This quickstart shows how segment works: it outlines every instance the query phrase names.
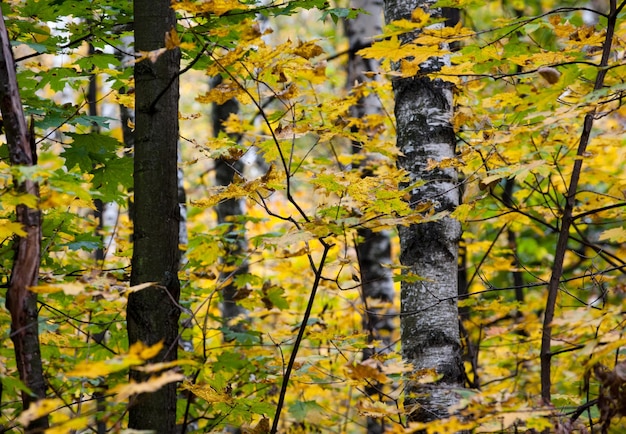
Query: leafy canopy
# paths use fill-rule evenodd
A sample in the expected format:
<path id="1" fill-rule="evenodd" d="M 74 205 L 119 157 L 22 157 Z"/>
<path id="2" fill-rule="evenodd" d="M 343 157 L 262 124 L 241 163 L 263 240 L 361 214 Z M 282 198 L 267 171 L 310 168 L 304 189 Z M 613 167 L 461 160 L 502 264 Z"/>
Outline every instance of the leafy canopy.
<path id="1" fill-rule="evenodd" d="M 345 91 L 344 57 L 332 55 L 345 47 L 334 24 L 361 12 L 315 0 L 282 2 L 186 1 L 174 3 L 179 20 L 157 52 L 137 53 L 122 41 L 133 33 L 131 4 L 124 1 L 71 2 L 59 0 L 27 0 L 1 3 L 14 48 L 25 111 L 37 127 L 39 163 L 35 168 L 10 168 L 6 163 L 6 145 L 0 146 L 1 230 L 0 266 L 9 277 L 12 260 L 10 238 L 23 232 L 13 221 L 16 203 L 38 206 L 44 214 L 41 284 L 33 289 L 40 295 L 41 343 L 52 397 L 21 413 L 17 394 L 21 389 L 9 344 L 0 351 L 3 394 L 1 424 L 13 428 L 50 413 L 54 433 L 85 429 L 103 420 L 112 430 L 123 431 L 128 397 L 180 381 L 179 422 L 204 433 L 234 424 L 258 433 L 266 430 L 313 284 L 318 291 L 287 392 L 283 429 L 361 431 L 365 416 L 383 418 L 392 433 L 423 428 L 406 424 L 402 400 L 403 380 L 437 382 L 436 372 L 412 372 L 394 351 L 363 362 L 362 349 L 370 345 L 360 323 L 363 310 L 353 249 L 359 227 L 382 230 L 439 218 L 427 205 L 411 212 L 398 185 L 407 175 L 396 168 L 390 80 L 415 76 L 432 55 L 450 60 L 429 76 L 455 84 L 455 125 L 459 152 L 454 159 L 432 162 L 430 167 L 454 167 L 462 173 L 463 204 L 452 214 L 464 223 L 462 270 L 467 278 L 467 294 L 461 297 L 468 388 L 451 418 L 424 426 L 431 433 L 473 428 L 482 432 L 553 428 L 584 430 L 601 424 L 620 433 L 623 408 L 612 405 L 623 382 L 624 241 L 623 210 L 626 187 L 622 97 L 625 70 L 620 60 L 626 35 L 621 4 L 606 66 L 600 66 L 607 41 L 608 13 L 549 2 L 440 1 L 437 5 L 463 8 L 464 24 L 446 28 L 426 10 L 416 9 L 410 19 L 387 24 L 383 35 L 358 54 L 382 62 L 380 78 Z M 180 118 L 190 240 L 180 274 L 183 284 L 180 360 L 174 365 L 144 364 L 153 348 L 126 347 L 124 311 L 127 287 L 132 227 L 125 207 L 132 195 L 132 157 L 124 146 L 117 105 L 132 109 L 132 64 L 172 49 L 181 49 L 184 61 Z M 539 355 L 547 288 L 575 162 L 583 163 L 552 331 L 552 406 L 541 403 Z M 257 162 L 226 187 L 214 187 L 210 177 L 215 157 L 232 161 L 244 157 Z M 224 123 L 228 135 L 210 138 L 206 126 L 209 107 L 236 98 L 243 108 Z M 221 290 L 232 280 L 238 289 L 236 301 L 250 313 L 228 328 L 220 316 Z M 115 223 L 99 234 L 91 211 L 93 198 L 116 203 L 123 209 Z M 245 200 L 248 212 L 226 225 L 217 225 L 212 207 L 228 198 Z M 376 95 L 383 103 L 385 114 L 352 119 L 348 109 L 365 95 Z M 35 178 L 42 186 L 42 199 L 13 193 L 13 178 Z M 224 262 L 234 232 L 246 232 L 249 246 L 240 259 Z M 98 79 L 100 116 L 88 116 L 86 90 L 90 76 Z M 593 127 L 585 153 L 576 155 L 587 114 L 593 113 Z M 154 374 L 145 384 L 128 383 L 126 369 L 131 366 Z M 364 390 L 377 381 L 382 389 L 380 401 L 365 397 Z M 96 264 L 91 255 L 97 247 L 107 250 L 106 261 Z M 396 281 L 420 277 L 401 274 L 400 264 L 392 264 Z M 0 327 L 7 343 L 10 329 L 8 316 L 2 316 Z M 305 33 L 283 37 L 285 23 Z M 594 80 L 603 69 L 606 73 L 602 87 L 594 89 Z M 222 84 L 209 90 L 208 79 L 220 75 Z M 233 277 L 245 258 L 250 271 Z M 360 144 L 362 155 L 352 154 L 352 143 Z M 365 155 L 379 156 L 360 165 Z"/>

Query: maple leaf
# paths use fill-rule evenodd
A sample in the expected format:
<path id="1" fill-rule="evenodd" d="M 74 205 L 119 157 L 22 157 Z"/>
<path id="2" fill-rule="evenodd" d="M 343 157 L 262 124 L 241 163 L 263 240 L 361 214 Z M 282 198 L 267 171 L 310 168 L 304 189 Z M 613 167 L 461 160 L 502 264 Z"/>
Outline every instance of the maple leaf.
<path id="1" fill-rule="evenodd" d="M 7 220 L 2 220 L 0 223 L 0 238 L 5 239 L 9 238 L 15 234 L 19 236 L 25 236 L 26 233 L 22 224 L 18 222 L 14 222 Z"/>
<path id="2" fill-rule="evenodd" d="M 374 359 L 370 358 L 360 363 L 347 364 L 346 369 L 349 377 L 354 380 L 364 380 L 385 383 L 389 378 L 382 372 L 382 365 Z"/>
<path id="3" fill-rule="evenodd" d="M 213 14 L 220 16 L 237 9 L 241 10 L 246 8 L 246 5 L 236 0 L 216 0 L 192 1 L 186 0 L 174 3 L 173 2 L 173 7 L 178 10 L 189 12 L 193 14 Z"/>
<path id="4" fill-rule="evenodd" d="M 293 51 L 293 53 L 304 58 L 308 60 L 309 59 L 320 55 L 324 52 L 322 48 L 318 45 L 313 42 L 301 42 Z"/>
<path id="5" fill-rule="evenodd" d="M 270 432 L 270 420 L 264 416 L 254 427 L 247 426 L 245 425 L 241 427 L 242 434 L 266 434 Z"/>
<path id="6" fill-rule="evenodd" d="M 396 406 L 392 406 L 380 401 L 360 400 L 356 403 L 356 408 L 360 415 L 363 416 L 375 418 L 382 418 L 391 416 L 399 414 L 400 410 Z"/>
<path id="7" fill-rule="evenodd" d="M 209 385 L 203 385 L 193 384 L 189 382 L 184 382 L 181 386 L 182 389 L 188 390 L 197 396 L 203 399 L 208 402 L 213 403 L 227 403 L 231 404 L 234 402 L 232 397 L 229 391 L 225 389 L 225 390 L 220 392 L 213 387 Z"/>
<path id="8" fill-rule="evenodd" d="M 30 422 L 39 418 L 47 415 L 51 412 L 63 406 L 63 401 L 57 398 L 51 399 L 42 399 L 35 402 L 30 405 L 27 410 L 22 412 L 17 419 L 19 423 L 27 427 Z"/>
<path id="9" fill-rule="evenodd" d="M 222 82 L 213 88 L 209 90 L 206 94 L 197 96 L 196 99 L 199 102 L 207 104 L 208 103 L 215 103 L 219 105 L 223 104 L 231 99 L 239 97 L 244 91 L 237 85 L 231 82 Z"/>
<path id="10" fill-rule="evenodd" d="M 385 58 L 392 61 L 396 61 L 406 57 L 405 51 L 403 49 L 400 41 L 397 36 L 393 36 L 382 41 L 373 43 L 370 47 L 365 48 L 358 51 L 357 54 L 365 58 L 381 59 Z"/>
<path id="11" fill-rule="evenodd" d="M 612 242 L 621 243 L 626 242 L 626 229 L 622 228 L 614 228 L 603 231 L 599 236 L 599 240 L 603 241 L 607 240 Z"/>
<path id="12" fill-rule="evenodd" d="M 137 342 L 130 347 L 128 354 L 118 356 L 106 360 L 96 361 L 83 361 L 76 365 L 74 369 L 68 373 L 69 376 L 91 378 L 95 378 L 124 370 L 132 366 L 141 365 L 146 361 L 156 356 L 161 350 L 163 346 L 162 342 L 156 344 L 148 347 L 141 342 Z"/>
<path id="13" fill-rule="evenodd" d="M 165 47 L 167 50 L 171 50 L 176 48 L 180 46 L 181 42 L 177 32 L 175 28 L 173 28 L 168 32 L 166 32 L 165 37 Z"/>
<path id="14" fill-rule="evenodd" d="M 127 400 L 131 396 L 139 394 L 153 392 L 160 389 L 164 386 L 173 382 L 181 381 L 185 379 L 184 375 L 171 369 L 158 376 L 154 376 L 143 382 L 136 382 L 132 381 L 128 384 L 121 384 L 111 389 L 111 394 L 116 394 L 115 399 L 119 402 Z"/>

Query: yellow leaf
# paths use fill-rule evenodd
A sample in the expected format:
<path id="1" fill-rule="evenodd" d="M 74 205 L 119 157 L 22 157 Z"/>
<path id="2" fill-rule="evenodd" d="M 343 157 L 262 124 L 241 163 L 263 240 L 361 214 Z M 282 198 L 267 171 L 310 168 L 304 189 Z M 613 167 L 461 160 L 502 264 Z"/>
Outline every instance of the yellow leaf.
<path id="1" fill-rule="evenodd" d="M 397 407 L 385 404 L 384 402 L 378 401 L 361 400 L 356 403 L 356 408 L 358 412 L 361 416 L 379 418 L 391 416 L 399 414 L 400 410 Z"/>
<path id="2" fill-rule="evenodd" d="M 242 426 L 241 429 L 242 434 L 266 434 L 270 432 L 270 427 L 269 418 L 263 417 L 254 427 Z"/>
<path id="3" fill-rule="evenodd" d="M 154 63 L 156 62 L 159 56 L 167 51 L 167 48 L 160 48 L 160 49 L 149 51 L 139 51 L 140 56 L 136 59 L 135 58 L 135 63 L 137 63 L 143 60 L 147 59 Z"/>
<path id="4" fill-rule="evenodd" d="M 151 346 L 147 346 L 143 343 L 139 341 L 130 346 L 129 353 L 130 356 L 136 356 L 143 360 L 148 360 L 156 356 L 160 352 L 163 347 L 163 341 L 159 342 Z"/>
<path id="5" fill-rule="evenodd" d="M 147 282 L 132 286 L 127 289 L 126 289 L 125 293 L 129 294 L 130 293 L 137 292 L 150 287 L 157 286 L 161 286 L 156 282 Z"/>
<path id="6" fill-rule="evenodd" d="M 151 363 L 144 366 L 138 366 L 133 368 L 134 370 L 143 372 L 148 373 L 152 373 L 161 371 L 182 365 L 188 365 L 197 366 L 198 364 L 197 362 L 190 360 L 174 360 L 176 361 L 167 362 Z"/>
<path id="7" fill-rule="evenodd" d="M 163 347 L 163 343 L 160 342 L 152 346 L 147 346 L 139 341 L 131 346 L 128 354 L 117 356 L 111 359 L 100 361 L 82 361 L 67 375 L 76 377 L 95 378 L 108 375 L 128 368 L 132 366 L 141 365 L 146 361 L 156 356 Z"/>
<path id="8" fill-rule="evenodd" d="M 428 20 L 424 22 L 421 18 L 421 13 L 417 11 L 416 16 L 417 21 L 413 20 L 403 19 L 393 21 L 384 27 L 384 34 L 388 36 L 396 36 L 410 32 L 419 29 L 423 28 L 427 24 L 436 22 L 436 20 Z"/>
<path id="9" fill-rule="evenodd" d="M 626 229 L 622 228 L 614 228 L 603 231 L 600 235 L 598 240 L 602 241 L 607 240 L 613 242 L 621 243 L 626 242 Z"/>
<path id="10" fill-rule="evenodd" d="M 309 59 L 320 55 L 324 52 L 322 48 L 318 45 L 312 42 L 308 42 L 302 43 L 302 42 L 294 49 L 293 53 L 308 60 Z"/>
<path id="11" fill-rule="evenodd" d="M 283 248 L 296 246 L 298 243 L 305 242 L 305 243 L 315 238 L 313 234 L 305 230 L 299 230 L 287 233 L 277 238 L 267 240 L 267 244 L 277 246 Z"/>
<path id="12" fill-rule="evenodd" d="M 429 20 L 430 19 L 430 15 L 420 8 L 416 8 L 411 14 L 411 21 L 417 24 L 422 26 L 426 24 Z"/>
<path id="13" fill-rule="evenodd" d="M 450 43 L 450 42 L 466 40 L 475 35 L 474 31 L 468 28 L 463 27 L 460 22 L 454 27 L 448 27 L 448 26 L 437 28 L 426 28 L 413 42 L 423 45 L 437 45 L 441 43 Z"/>
<path id="14" fill-rule="evenodd" d="M 185 382 L 180 386 L 184 389 L 188 390 L 197 396 L 201 398 L 210 403 L 216 403 L 220 402 L 227 403 L 232 403 L 233 399 L 228 391 L 220 392 L 215 389 L 209 385 L 198 385 Z"/>
<path id="15" fill-rule="evenodd" d="M 525 55 L 512 56 L 508 59 L 512 62 L 521 66 L 526 66 L 533 67 L 543 65 L 552 65 L 569 61 L 575 60 L 573 56 L 567 54 L 562 52 L 538 52 L 540 53 L 524 54 Z"/>
<path id="16" fill-rule="evenodd" d="M 207 104 L 208 103 L 215 103 L 219 105 L 223 104 L 228 101 L 239 96 L 243 91 L 239 86 L 231 82 L 224 82 L 211 89 L 203 95 L 196 96 L 196 100 L 201 103 Z"/>
<path id="17" fill-rule="evenodd" d="M 12 222 L 8 220 L 3 220 L 0 224 L 0 239 L 5 239 L 13 236 L 14 235 L 22 236 L 26 236 L 26 232 L 25 232 L 21 223 L 16 222 Z"/>
<path id="18" fill-rule="evenodd" d="M 474 422 L 465 422 L 456 417 L 452 417 L 448 419 L 441 419 L 426 423 L 409 423 L 410 432 L 415 432 L 425 430 L 426 434 L 454 433 L 474 428 Z"/>
<path id="19" fill-rule="evenodd" d="M 256 197 L 259 195 L 266 197 L 278 188 L 282 187 L 284 180 L 284 174 L 276 169 L 272 163 L 266 174 L 256 179 L 249 181 L 245 181 L 240 177 L 236 178 L 231 184 L 225 187 L 216 187 L 211 190 L 208 198 L 190 202 L 195 206 L 202 207 L 210 207 L 228 199 L 248 197 Z"/>
<path id="20" fill-rule="evenodd" d="M 69 283 L 49 284 L 43 284 L 29 287 L 29 291 L 39 294 L 49 294 L 61 292 L 61 291 L 68 295 L 78 295 L 84 291 L 84 285 L 74 282 L 67 282 Z"/>
<path id="21" fill-rule="evenodd" d="M 422 369 L 410 375 L 411 380 L 421 384 L 425 384 L 434 383 L 442 378 L 443 375 L 436 372 L 435 368 L 429 368 L 427 369 Z"/>
<path id="22" fill-rule="evenodd" d="M 227 120 L 222 123 L 225 132 L 229 134 L 239 134 L 244 132 L 246 127 L 245 123 L 241 120 L 237 114 L 231 113 L 227 119 Z"/>
<path id="23" fill-rule="evenodd" d="M 410 58 L 409 64 L 416 66 L 432 57 L 447 55 L 449 52 L 436 46 L 421 46 L 414 44 L 404 44 L 403 46 L 396 35 L 386 40 L 374 43 L 371 47 L 365 48 L 359 51 L 358 54 L 365 58 L 386 59 L 393 61 L 398 61 L 402 59 Z"/>
<path id="24" fill-rule="evenodd" d="M 165 37 L 165 48 L 169 50 L 174 49 L 180 46 L 181 42 L 177 32 L 175 28 L 173 28 L 168 32 L 166 32 Z"/>
<path id="25" fill-rule="evenodd" d="M 90 423 L 90 416 L 81 416 L 73 415 L 72 417 L 65 420 L 61 423 L 56 423 L 50 428 L 45 430 L 45 434 L 66 434 L 70 432 L 74 432 L 77 430 L 82 430 L 88 427 Z"/>
<path id="26" fill-rule="evenodd" d="M 591 367 L 598 363 L 602 362 L 604 358 L 612 354 L 616 350 L 622 347 L 626 344 L 626 338 L 622 338 L 621 334 L 617 333 L 605 333 L 602 338 L 602 342 L 598 342 L 587 346 L 593 346 L 593 352 L 590 358 L 585 357 L 584 363 L 587 367 Z"/>
<path id="27" fill-rule="evenodd" d="M 135 97 L 134 93 L 119 94 L 119 93 L 115 95 L 115 99 L 117 103 L 124 106 L 125 107 L 130 108 L 134 108 L 135 101 Z M 134 122 L 132 122 L 129 118 L 128 123 L 129 128 L 134 129 Z"/>
<path id="28" fill-rule="evenodd" d="M 25 205 L 30 208 L 36 209 L 38 207 L 40 199 L 36 196 L 32 194 L 22 193 L 17 194 L 7 194 L 3 195 L 2 200 L 2 204 L 4 209 L 8 209 L 8 206 L 13 206 L 21 204 Z M 25 176 L 28 177 L 28 175 Z"/>
<path id="29" fill-rule="evenodd" d="M 379 382 L 385 382 L 388 378 L 382 371 L 380 364 L 381 363 L 371 358 L 359 363 L 350 364 L 346 366 L 348 377 L 354 380 L 365 380 Z"/>
<path id="30" fill-rule="evenodd" d="M 108 375 L 112 373 L 121 371 L 131 366 L 141 364 L 144 362 L 140 359 L 127 357 L 117 357 L 112 359 L 101 361 L 84 361 L 77 364 L 75 368 L 66 375 L 76 377 L 95 378 Z"/>
<path id="31" fill-rule="evenodd" d="M 369 47 L 358 51 L 357 54 L 365 58 L 371 58 L 378 59 L 387 58 L 393 61 L 396 61 L 405 57 L 405 54 L 401 47 L 401 43 L 397 36 L 394 36 L 390 38 L 379 42 L 374 43 Z"/>
<path id="32" fill-rule="evenodd" d="M 245 9 L 243 3 L 237 0 L 214 0 L 206 3 L 212 4 L 212 12 L 217 15 L 220 16 L 232 10 L 240 9 Z"/>
<path id="33" fill-rule="evenodd" d="M 47 415 L 51 412 L 64 405 L 63 401 L 59 399 L 53 398 L 55 399 L 45 399 L 39 400 L 31 404 L 28 409 L 21 413 L 17 419 L 19 423 L 25 426 L 29 424 L 30 422 L 39 418 Z"/>
<path id="34" fill-rule="evenodd" d="M 232 10 L 238 9 L 240 10 L 245 9 L 245 5 L 237 0 L 219 0 L 195 1 L 183 0 L 185 1 L 175 2 L 173 4 L 174 9 L 185 11 L 195 15 L 204 15 L 213 14 L 220 16 Z"/>
<path id="35" fill-rule="evenodd" d="M 149 393 L 158 390 L 169 383 L 181 381 L 185 378 L 182 374 L 172 370 L 166 372 L 159 376 L 155 376 L 144 382 L 139 383 L 132 381 L 127 384 L 122 384 L 115 387 L 110 391 L 117 395 L 115 399 L 119 402 L 124 401 L 133 395 L 144 393 Z"/>

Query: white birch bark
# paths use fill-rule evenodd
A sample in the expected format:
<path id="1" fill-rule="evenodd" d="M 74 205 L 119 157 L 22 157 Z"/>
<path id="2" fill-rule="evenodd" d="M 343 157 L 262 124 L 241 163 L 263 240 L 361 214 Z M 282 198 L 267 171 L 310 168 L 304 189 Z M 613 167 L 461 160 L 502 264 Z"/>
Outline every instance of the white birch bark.
<path id="1" fill-rule="evenodd" d="M 402 264 L 408 267 L 407 271 L 426 279 L 418 282 L 403 282 L 401 294 L 401 325 L 403 357 L 412 364 L 415 373 L 433 368 L 441 377 L 436 383 L 422 384 L 416 382 L 407 384 L 405 406 L 409 412 L 409 421 L 426 422 L 447 417 L 449 409 L 458 399 L 455 389 L 463 387 L 464 378 L 460 346 L 457 299 L 457 281 L 458 243 L 461 233 L 460 222 L 448 217 L 437 221 L 399 228 Z M 436 211 L 453 211 L 458 204 L 457 175 L 454 169 L 428 169 L 428 161 L 455 157 L 455 135 L 451 125 L 452 105 L 451 84 L 438 79 L 432 80 L 422 75 L 413 77 L 395 79 L 393 83 L 397 129 L 397 145 L 403 156 L 399 160 L 399 165 L 410 174 L 411 181 L 424 180 L 426 184 L 411 191 L 410 200 L 412 206 L 430 202 Z M 385 0 L 385 15 L 388 22 L 400 19 L 410 19 L 412 11 L 418 7 L 427 10 L 432 2 L 420 0 Z M 432 58 L 422 66 L 422 72 L 438 68 L 448 59 Z M 404 35 L 405 42 L 410 42 L 412 35 Z"/>

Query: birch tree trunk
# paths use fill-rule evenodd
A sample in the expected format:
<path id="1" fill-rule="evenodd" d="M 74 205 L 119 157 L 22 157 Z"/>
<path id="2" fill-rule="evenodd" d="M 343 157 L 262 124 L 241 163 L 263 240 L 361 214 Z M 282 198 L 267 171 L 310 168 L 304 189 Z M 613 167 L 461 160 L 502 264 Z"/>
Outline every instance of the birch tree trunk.
<path id="1" fill-rule="evenodd" d="M 423 277 L 423 281 L 402 283 L 401 300 L 402 357 L 412 364 L 415 373 L 432 368 L 442 377 L 437 382 L 425 384 L 409 382 L 406 389 L 405 406 L 409 413 L 409 421 L 426 422 L 447 417 L 449 409 L 458 399 L 455 389 L 463 387 L 464 380 L 458 320 L 457 293 L 458 243 L 461 233 L 460 222 L 448 217 L 436 221 L 399 228 L 401 248 L 401 261 L 408 271 Z M 458 204 L 457 175 L 454 169 L 428 169 L 428 161 L 455 157 L 455 135 L 451 125 L 452 107 L 452 85 L 439 79 L 431 80 L 422 74 L 414 77 L 394 79 L 395 113 L 397 125 L 397 145 L 402 155 L 398 164 L 409 173 L 411 182 L 426 180 L 424 186 L 411 190 L 410 201 L 412 207 L 429 202 L 437 212 L 454 210 Z M 418 7 L 428 11 L 432 2 L 420 0 L 385 0 L 385 14 L 387 22 L 402 19 L 411 19 L 411 12 Z M 447 59 L 432 58 L 421 66 L 422 73 L 439 69 Z M 404 42 L 409 43 L 413 35 L 404 35 Z"/>
<path id="2" fill-rule="evenodd" d="M 148 282 L 156 282 L 155 286 L 130 294 L 127 310 L 127 325 L 130 344 L 140 341 L 147 345 L 163 342 L 163 348 L 153 361 L 171 361 L 177 359 L 177 345 L 180 285 L 178 278 L 179 258 L 179 229 L 180 213 L 178 197 L 178 108 L 179 90 L 178 75 L 180 60 L 179 49 L 170 49 L 161 54 L 154 63 L 147 59 L 135 64 L 136 118 L 134 139 L 134 244 L 131 280 L 132 285 Z M 138 396 L 130 405 L 129 429 L 151 430 L 157 433 L 175 433 L 176 411 L 176 383 L 170 383 L 155 392 Z M 135 29 L 135 52 L 152 51 L 164 47 L 166 34 L 177 25 L 169 0 L 134 0 Z M 131 370 L 131 379 L 141 381 L 146 379 L 146 374 Z"/>
<path id="3" fill-rule="evenodd" d="M 370 342 L 377 341 L 382 343 L 378 348 L 366 348 L 363 353 L 363 360 L 373 357 L 376 353 L 387 352 L 391 342 L 391 333 L 394 328 L 393 317 L 384 314 L 390 313 L 388 309 L 372 307 L 387 303 L 391 305 L 394 299 L 394 287 L 390 270 L 382 265 L 391 263 L 391 245 L 388 231 L 375 232 L 370 229 L 363 228 L 358 230 L 358 237 L 356 248 L 360 274 L 362 296 L 364 303 L 363 329 L 369 336 Z M 357 87 L 371 80 L 367 73 L 380 71 L 377 60 L 363 58 L 355 53 L 372 43 L 373 37 L 382 33 L 383 15 L 383 0 L 351 0 L 351 8 L 365 10 L 354 19 L 344 21 L 350 48 L 349 52 L 347 88 Z M 361 97 L 355 105 L 350 108 L 350 116 L 363 122 L 362 128 L 374 132 L 375 126 L 369 124 L 368 116 L 382 113 L 380 101 L 373 92 L 368 95 Z M 372 434 L 381 434 L 385 430 L 384 420 L 367 417 L 367 433 Z M 366 165 L 368 157 L 363 150 L 362 143 L 355 142 L 352 149 L 355 154 L 362 153 Z M 372 384 L 366 390 L 367 395 L 374 396 L 379 392 L 379 385 Z"/>

